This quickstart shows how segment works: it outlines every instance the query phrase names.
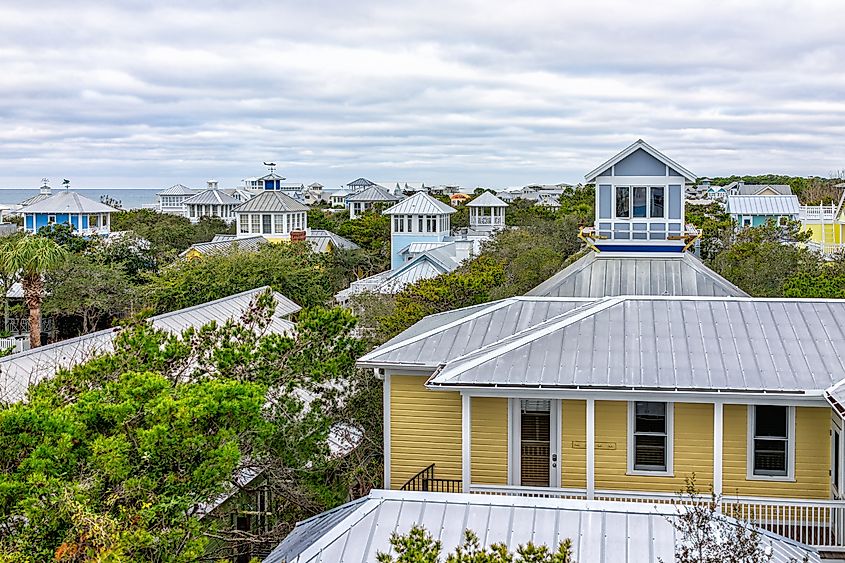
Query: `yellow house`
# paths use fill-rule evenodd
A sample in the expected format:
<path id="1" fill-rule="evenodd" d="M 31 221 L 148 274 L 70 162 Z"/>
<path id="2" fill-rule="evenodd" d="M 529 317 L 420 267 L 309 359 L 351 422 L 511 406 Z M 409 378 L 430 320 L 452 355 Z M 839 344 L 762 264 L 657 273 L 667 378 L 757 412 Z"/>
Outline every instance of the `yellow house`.
<path id="1" fill-rule="evenodd" d="M 840 250 L 845 242 L 845 209 L 842 208 L 845 201 L 845 190 L 843 194 L 838 204 L 811 206 L 801 206 L 799 218 L 802 223 L 803 230 L 811 232 L 811 246 L 828 253 Z"/>
<path id="2" fill-rule="evenodd" d="M 596 299 L 519 297 L 431 316 L 360 359 L 359 366 L 376 369 L 384 381 L 385 488 L 396 489 L 655 502 L 669 502 L 693 475 L 701 491 L 712 491 L 753 519 L 764 513 L 813 537 L 802 541 L 830 548 L 845 547 L 844 535 L 819 532 L 845 517 L 842 419 L 845 391 L 838 386 L 845 376 L 845 326 L 836 321 L 845 315 L 845 301 L 683 296 L 621 296 Z"/>

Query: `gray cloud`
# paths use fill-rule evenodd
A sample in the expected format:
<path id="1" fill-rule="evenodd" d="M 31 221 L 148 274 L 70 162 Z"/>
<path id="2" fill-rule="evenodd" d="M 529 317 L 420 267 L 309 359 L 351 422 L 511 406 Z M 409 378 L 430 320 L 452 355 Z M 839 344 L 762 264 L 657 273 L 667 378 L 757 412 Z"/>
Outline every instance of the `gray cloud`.
<path id="1" fill-rule="evenodd" d="M 92 2 L 41 2 L 35 9 L 16 2 L 0 3 L 0 187 L 34 186 L 42 176 L 71 177 L 77 187 L 157 187 L 179 182 L 195 185 L 215 176 L 226 186 L 262 171 L 261 160 L 277 159 L 288 178 L 337 185 L 358 176 L 501 186 L 536 181 L 578 181 L 584 172 L 640 136 L 700 174 L 761 173 L 823 174 L 845 168 L 845 43 L 840 32 L 845 6 L 840 0 L 776 0 L 640 2 L 601 0 L 578 2 L 346 2 L 337 0 L 306 2 L 113 2 L 104 7 Z"/>

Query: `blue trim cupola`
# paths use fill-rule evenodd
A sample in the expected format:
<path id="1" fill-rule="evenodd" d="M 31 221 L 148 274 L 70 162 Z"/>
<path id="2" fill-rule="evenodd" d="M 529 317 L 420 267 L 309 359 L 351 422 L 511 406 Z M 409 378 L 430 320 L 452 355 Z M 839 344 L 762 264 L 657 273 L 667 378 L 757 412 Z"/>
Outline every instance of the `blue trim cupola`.
<path id="1" fill-rule="evenodd" d="M 282 190 L 282 183 L 286 178 L 275 173 L 276 163 L 272 162 L 264 162 L 264 165 L 268 167 L 269 173 L 257 179 L 258 183 L 260 189 L 269 190 Z"/>
<path id="2" fill-rule="evenodd" d="M 442 243 L 448 241 L 451 233 L 450 215 L 457 210 L 424 192 L 419 192 L 386 210 L 382 214 L 391 217 L 391 269 L 395 270 L 405 262 L 407 255 L 406 250 L 412 243 Z"/>
<path id="3" fill-rule="evenodd" d="M 582 229 L 581 237 L 593 249 L 599 251 L 660 252 L 683 252 L 693 244 L 698 235 L 692 227 L 685 224 L 685 184 L 696 181 L 696 176 L 682 166 L 640 139 L 586 175 L 586 182 L 596 185 L 595 226 Z"/>

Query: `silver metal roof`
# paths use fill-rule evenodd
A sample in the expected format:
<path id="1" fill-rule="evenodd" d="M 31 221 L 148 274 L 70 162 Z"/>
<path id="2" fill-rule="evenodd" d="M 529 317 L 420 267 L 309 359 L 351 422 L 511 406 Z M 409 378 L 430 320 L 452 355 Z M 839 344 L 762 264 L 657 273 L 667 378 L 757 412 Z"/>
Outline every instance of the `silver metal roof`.
<path id="1" fill-rule="evenodd" d="M 401 198 L 390 193 L 383 187 L 379 185 L 372 185 L 361 191 L 349 196 L 348 201 L 353 202 L 398 202 Z"/>
<path id="2" fill-rule="evenodd" d="M 177 184 L 156 193 L 160 196 L 184 195 L 188 195 L 188 196 L 197 194 L 198 190 L 185 186 L 181 184 Z"/>
<path id="3" fill-rule="evenodd" d="M 16 402 L 24 399 L 29 386 L 52 376 L 61 368 L 67 368 L 89 360 L 92 356 L 110 351 L 117 329 L 108 329 L 0 358 L 0 401 Z M 156 328 L 177 333 L 189 327 L 200 327 L 212 321 L 223 322 L 230 319 L 239 319 L 256 295 L 266 290 L 265 286 L 192 307 L 151 317 L 150 321 Z M 280 293 L 273 293 L 277 304 L 269 330 L 280 334 L 293 329 L 294 324 L 285 319 L 301 309 L 298 305 Z"/>
<path id="4" fill-rule="evenodd" d="M 530 291 L 527 295 L 549 297 L 587 297 L 596 298 L 623 295 L 690 295 L 713 296 L 747 296 L 746 293 L 713 271 L 689 253 L 650 253 L 646 254 L 591 252 Z"/>
<path id="5" fill-rule="evenodd" d="M 306 240 L 311 244 L 313 251 L 319 253 L 328 252 L 332 247 L 347 250 L 352 250 L 360 248 L 355 243 L 346 238 L 324 229 L 310 229 L 307 233 Z"/>
<path id="6" fill-rule="evenodd" d="M 485 191 L 465 205 L 468 207 L 508 207 L 508 204 L 498 197 L 489 191 Z"/>
<path id="7" fill-rule="evenodd" d="M 243 251 L 256 251 L 259 247 L 267 242 L 263 236 L 259 235 L 239 238 L 236 237 L 228 238 L 201 243 L 196 243 L 178 255 L 181 257 L 187 256 L 193 250 L 205 255 L 215 255 L 226 254 L 234 250 L 235 247 Z"/>
<path id="8" fill-rule="evenodd" d="M 245 202 L 235 209 L 235 213 L 254 212 L 303 212 L 308 211 L 308 207 L 282 192 L 273 190 L 274 191 L 265 191 Z"/>
<path id="9" fill-rule="evenodd" d="M 240 200 L 226 193 L 219 189 L 213 188 L 211 189 L 207 189 L 193 196 L 188 198 L 182 202 L 186 205 L 237 205 L 241 203 Z"/>
<path id="10" fill-rule="evenodd" d="M 457 210 L 424 192 L 419 192 L 382 212 L 386 215 L 432 214 L 436 215 L 451 214 Z"/>
<path id="11" fill-rule="evenodd" d="M 766 215 L 798 215 L 800 210 L 800 205 L 797 196 L 793 195 L 764 195 L 756 196 L 734 195 L 727 195 L 726 211 L 731 214 Z"/>
<path id="12" fill-rule="evenodd" d="M 820 397 L 825 389 L 845 378 L 845 300 L 679 297 L 609 297 L 590 304 L 472 352 L 443 365 L 428 384 L 436 386 L 486 386 L 542 388 L 617 389 L 791 393 Z"/>
<path id="13" fill-rule="evenodd" d="M 18 210 L 17 213 L 25 214 L 26 213 L 109 213 L 118 211 L 114 208 L 71 191 L 61 191 L 48 197 L 39 200 L 29 205 Z"/>
<path id="14" fill-rule="evenodd" d="M 368 366 L 386 365 L 427 367 L 434 368 L 501 341 L 513 335 L 527 330 L 551 318 L 557 318 L 581 306 L 595 302 L 591 300 L 536 299 L 523 297 L 515 297 L 482 305 L 459 309 L 448 314 L 433 315 L 424 319 L 364 356 L 359 361 L 359 365 Z"/>
<path id="15" fill-rule="evenodd" d="M 405 534 L 415 525 L 423 526 L 441 544 L 444 557 L 461 543 L 466 529 L 474 531 L 482 544 L 503 543 L 511 549 L 530 542 L 555 548 L 564 539 L 571 538 L 574 560 L 586 563 L 656 563 L 660 561 L 673 561 L 675 546 L 683 540 L 670 521 L 677 516 L 680 509 L 670 505 L 653 505 L 642 503 L 537 498 L 468 494 L 372 490 L 368 496 L 299 523 L 292 533 L 276 547 L 264 561 L 270 563 L 369 563 L 376 560 L 378 552 L 391 553 L 390 538 L 392 533 Z M 764 542 L 771 544 L 773 562 L 803 561 L 820 562 L 818 552 L 797 542 L 761 529 Z"/>

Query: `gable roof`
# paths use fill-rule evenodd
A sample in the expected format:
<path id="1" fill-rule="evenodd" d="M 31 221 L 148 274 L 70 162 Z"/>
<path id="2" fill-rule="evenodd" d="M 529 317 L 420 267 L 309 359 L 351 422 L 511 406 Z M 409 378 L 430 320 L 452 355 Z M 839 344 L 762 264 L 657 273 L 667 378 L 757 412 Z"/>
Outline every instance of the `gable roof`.
<path id="1" fill-rule="evenodd" d="M 181 195 L 194 195 L 199 191 L 192 188 L 190 188 L 181 184 L 176 184 L 159 192 L 156 194 L 160 196 Z"/>
<path id="2" fill-rule="evenodd" d="M 309 207 L 297 201 L 288 195 L 280 191 L 273 190 L 271 191 L 265 191 L 254 197 L 248 200 L 235 209 L 235 213 L 254 212 L 299 212 L 308 211 Z"/>
<path id="3" fill-rule="evenodd" d="M 306 241 L 310 243 L 314 252 L 327 252 L 330 245 L 336 248 L 347 250 L 359 249 L 359 246 L 350 240 L 325 229 L 310 229 L 306 235 Z"/>
<path id="4" fill-rule="evenodd" d="M 204 190 L 191 197 L 184 200 L 182 204 L 189 205 L 205 205 L 209 204 L 230 205 L 237 205 L 241 203 L 240 200 L 216 188 Z"/>
<path id="5" fill-rule="evenodd" d="M 347 201 L 354 202 L 395 202 L 400 200 L 401 198 L 390 193 L 383 187 L 379 185 L 372 185 L 365 189 L 348 197 Z"/>
<path id="6" fill-rule="evenodd" d="M 50 196 L 46 197 L 18 210 L 18 213 L 108 213 L 119 211 L 114 208 L 81 195 L 75 192 L 63 190 Z"/>
<path id="7" fill-rule="evenodd" d="M 377 184 L 367 179 L 363 178 L 359 178 L 350 182 L 345 186 L 351 187 L 355 187 L 359 188 L 372 186 Z"/>
<path id="8" fill-rule="evenodd" d="M 763 192 L 769 190 L 773 191 L 778 195 L 793 195 L 792 188 L 788 185 L 778 185 L 762 184 L 758 185 L 747 184 L 743 184 L 735 187 L 736 195 L 759 195 Z M 733 187 L 733 183 L 731 186 L 728 186 L 729 189 Z"/>
<path id="9" fill-rule="evenodd" d="M 467 203 L 467 207 L 508 207 L 508 204 L 498 197 L 489 191 L 484 191 L 484 192 Z"/>
<path id="10" fill-rule="evenodd" d="M 572 540 L 573 560 L 581 562 L 600 563 L 673 561 L 676 545 L 684 542 L 673 521 L 685 509 L 666 504 L 523 497 L 499 495 L 372 490 L 367 496 L 301 522 L 265 559 L 265 563 L 308 563 L 327 562 L 362 563 L 375 561 L 379 552 L 395 554 L 390 547 L 391 533 L 406 534 L 414 524 L 422 526 L 442 545 L 442 553 L 449 553 L 464 540 L 464 530 L 474 530 L 483 546 L 502 542 L 511 550 L 530 542 L 554 548 L 567 537 Z M 764 544 L 771 545 L 772 562 L 777 563 L 806 560 L 813 563 L 820 562 L 818 551 L 797 542 L 761 529 Z M 739 523 L 728 516 L 727 522 Z"/>
<path id="11" fill-rule="evenodd" d="M 428 194 L 423 192 L 419 192 L 382 212 L 386 215 L 428 214 L 442 215 L 455 213 L 457 211 L 447 204 L 440 201 Z"/>
<path id="12" fill-rule="evenodd" d="M 0 358 L 0 402 L 16 402 L 25 399 L 27 387 L 53 376 L 61 368 L 67 368 L 84 362 L 96 355 L 112 350 L 112 343 L 119 329 L 111 328 Z M 264 286 L 191 307 L 150 317 L 149 322 L 156 328 L 177 333 L 189 327 L 200 327 L 212 321 L 223 322 L 230 319 L 239 319 L 256 296 L 269 288 Z M 277 304 L 268 331 L 282 333 L 293 329 L 294 324 L 285 318 L 302 309 L 298 305 L 278 292 L 273 292 Z"/>
<path id="13" fill-rule="evenodd" d="M 596 298 L 623 295 L 659 295 L 748 296 L 745 292 L 709 268 L 701 261 L 689 253 L 652 253 L 644 254 L 628 253 L 590 252 L 530 291 L 526 295 L 545 297 L 587 297 Z"/>
<path id="14" fill-rule="evenodd" d="M 597 167 L 586 175 L 585 179 L 587 183 L 592 182 L 607 169 L 623 160 L 638 150 L 642 150 L 679 173 L 688 181 L 695 181 L 697 177 L 691 172 L 650 145 L 641 139 L 639 139 L 632 144 L 624 149 L 614 156 Z"/>
<path id="15" fill-rule="evenodd" d="M 759 195 L 755 196 L 737 195 L 727 195 L 726 209 L 729 214 L 772 215 L 798 215 L 800 210 L 800 205 L 797 196 L 793 195 Z"/>
<path id="16" fill-rule="evenodd" d="M 590 303 L 446 363 L 429 381 L 430 386 L 509 387 L 587 389 L 790 394 L 820 399 L 826 389 L 840 381 L 845 373 L 845 300 L 682 297 L 608 297 Z"/>

